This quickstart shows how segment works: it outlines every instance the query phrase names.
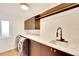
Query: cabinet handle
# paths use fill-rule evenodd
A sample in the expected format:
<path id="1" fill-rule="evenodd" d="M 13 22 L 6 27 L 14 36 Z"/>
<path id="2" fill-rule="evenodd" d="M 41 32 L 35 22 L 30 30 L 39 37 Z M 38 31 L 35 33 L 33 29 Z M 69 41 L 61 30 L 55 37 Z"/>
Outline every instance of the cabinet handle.
<path id="1" fill-rule="evenodd" d="M 57 52 L 57 50 L 50 48 L 51 51 L 56 52 Z"/>
<path id="2" fill-rule="evenodd" d="M 50 48 L 51 51 L 54 49 Z"/>
<path id="3" fill-rule="evenodd" d="M 55 48 L 53 51 L 56 52 Z"/>

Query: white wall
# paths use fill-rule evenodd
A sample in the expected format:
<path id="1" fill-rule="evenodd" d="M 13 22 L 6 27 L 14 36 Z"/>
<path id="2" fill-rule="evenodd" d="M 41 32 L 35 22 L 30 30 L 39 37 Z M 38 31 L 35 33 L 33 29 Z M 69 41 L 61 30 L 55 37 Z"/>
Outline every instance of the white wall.
<path id="1" fill-rule="evenodd" d="M 11 22 L 12 26 L 11 30 L 13 31 L 11 31 L 12 33 L 11 37 L 12 41 L 11 46 L 13 47 L 11 48 L 16 47 L 16 36 L 20 34 L 24 33 L 24 20 L 16 16 L 17 17 L 13 17 L 12 20 L 12 24 Z"/>
<path id="2" fill-rule="evenodd" d="M 46 38 L 47 41 L 56 40 L 56 31 L 58 27 L 62 27 L 63 37 L 63 38 L 71 43 L 76 44 L 78 45 L 79 41 L 79 8 L 77 8 L 64 12 L 54 15 L 52 15 L 52 16 L 41 19 L 41 29 L 40 33 L 41 37 Z"/>
<path id="3" fill-rule="evenodd" d="M 15 41 L 17 41 L 15 39 L 16 35 L 20 34 L 24 32 L 24 26 L 23 28 L 24 24 L 24 23 L 23 19 L 20 18 L 16 16 L 15 18 L 15 16 L 11 16 L 5 13 L 1 12 L 0 15 L 0 21 L 3 20 L 9 20 L 10 22 L 10 37 L 2 39 L 0 39 L 0 52 L 3 52 L 8 50 L 13 49 L 16 47 Z M 6 26 L 6 25 L 5 24 L 5 26 Z"/>

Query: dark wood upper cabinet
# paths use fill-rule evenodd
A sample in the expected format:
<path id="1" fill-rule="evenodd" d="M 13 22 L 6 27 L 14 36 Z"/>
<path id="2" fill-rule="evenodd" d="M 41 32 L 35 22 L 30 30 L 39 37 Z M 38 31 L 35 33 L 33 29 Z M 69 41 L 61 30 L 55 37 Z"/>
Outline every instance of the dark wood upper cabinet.
<path id="1" fill-rule="evenodd" d="M 33 30 L 31 29 L 35 30 L 39 30 L 40 28 L 40 19 L 53 15 L 66 11 L 74 8 L 79 7 L 79 4 L 75 3 L 63 3 L 59 5 L 57 5 L 57 6 L 50 9 L 40 14 L 33 17 L 29 19 L 24 21 L 24 29 L 27 30 Z"/>
<path id="2" fill-rule="evenodd" d="M 36 16 L 24 21 L 24 29 L 27 30 L 39 30 L 40 28 L 40 21 L 39 17 L 41 16 L 38 15 Z"/>
<path id="3" fill-rule="evenodd" d="M 24 29 L 27 30 L 31 29 L 35 29 L 35 18 L 33 17 L 29 19 L 24 21 Z"/>
<path id="4" fill-rule="evenodd" d="M 48 10 L 47 10 L 44 12 L 40 14 L 40 19 L 50 16 L 60 13 L 66 11 L 71 10 L 71 9 L 79 7 L 79 4 L 75 3 L 62 3 L 58 5 Z"/>

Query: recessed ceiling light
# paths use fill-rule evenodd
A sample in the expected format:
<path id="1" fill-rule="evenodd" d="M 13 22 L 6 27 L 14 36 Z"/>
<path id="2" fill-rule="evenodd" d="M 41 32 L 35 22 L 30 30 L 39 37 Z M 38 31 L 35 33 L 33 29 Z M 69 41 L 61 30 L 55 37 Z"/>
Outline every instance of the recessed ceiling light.
<path id="1" fill-rule="evenodd" d="M 21 8 L 24 10 L 28 10 L 29 9 L 29 5 L 25 3 L 21 3 Z"/>

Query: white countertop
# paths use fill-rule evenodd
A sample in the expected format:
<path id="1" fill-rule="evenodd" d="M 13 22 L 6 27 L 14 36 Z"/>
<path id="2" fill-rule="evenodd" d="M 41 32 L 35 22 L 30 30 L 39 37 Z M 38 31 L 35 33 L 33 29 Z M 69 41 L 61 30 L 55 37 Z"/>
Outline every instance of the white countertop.
<path id="1" fill-rule="evenodd" d="M 55 48 L 59 50 L 73 55 L 78 56 L 79 56 L 79 48 L 78 47 L 76 48 L 64 47 L 65 46 L 56 45 L 52 43 L 48 43 L 51 41 L 45 41 L 46 38 L 43 38 L 39 36 L 34 35 L 30 35 L 25 34 L 21 35 L 24 36 L 30 39 L 38 42 L 46 45 L 50 47 Z"/>

